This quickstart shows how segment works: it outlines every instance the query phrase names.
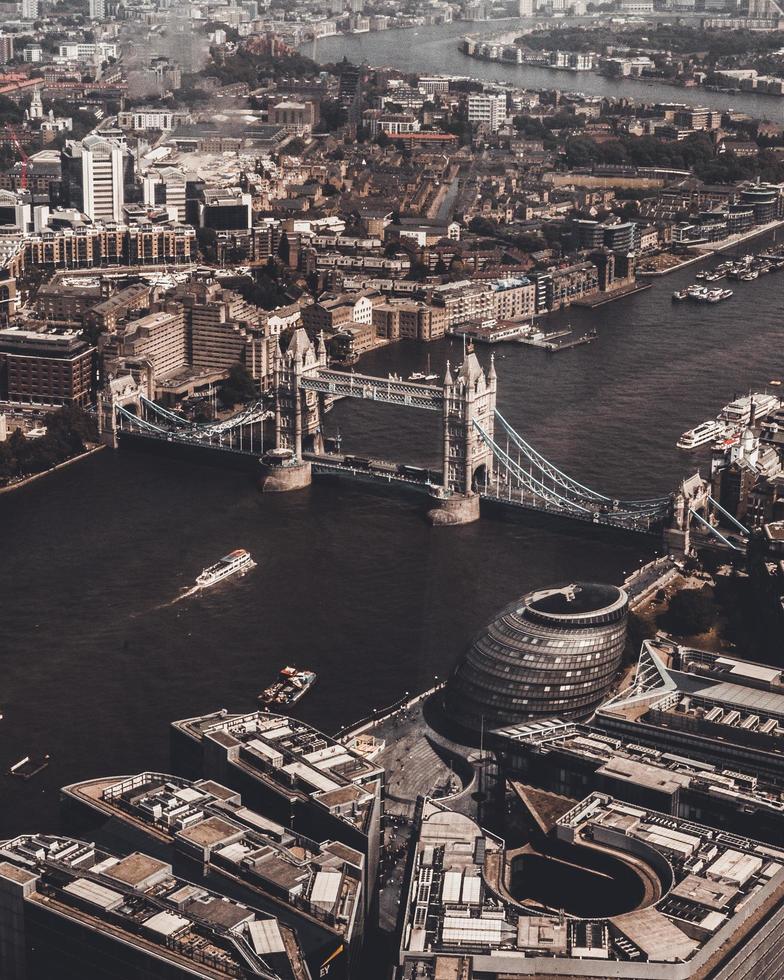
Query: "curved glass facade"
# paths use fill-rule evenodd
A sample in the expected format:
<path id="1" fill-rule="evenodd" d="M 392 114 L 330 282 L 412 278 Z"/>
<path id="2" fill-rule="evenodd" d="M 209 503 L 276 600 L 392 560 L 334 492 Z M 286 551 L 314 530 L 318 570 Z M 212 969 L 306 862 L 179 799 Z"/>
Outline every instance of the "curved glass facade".
<path id="1" fill-rule="evenodd" d="M 467 651 L 454 670 L 445 688 L 445 708 L 452 721 L 464 728 L 479 732 L 484 718 L 484 730 L 555 715 L 566 718 L 584 718 L 591 714 L 604 698 L 621 663 L 625 643 L 628 597 L 624 591 L 613 586 L 576 583 L 527 594 L 507 607 L 474 637 Z"/>

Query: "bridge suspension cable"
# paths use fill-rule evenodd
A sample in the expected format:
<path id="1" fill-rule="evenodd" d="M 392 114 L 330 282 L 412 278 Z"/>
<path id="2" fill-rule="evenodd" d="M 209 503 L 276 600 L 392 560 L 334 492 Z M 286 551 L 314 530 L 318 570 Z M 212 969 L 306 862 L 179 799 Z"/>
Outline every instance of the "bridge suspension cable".
<path id="1" fill-rule="evenodd" d="M 655 498 L 637 501 L 618 501 L 585 487 L 554 466 L 517 434 L 500 414 L 495 413 L 507 438 L 506 449 L 499 445 L 475 419 L 473 424 L 484 442 L 491 450 L 498 464 L 495 475 L 495 487 L 486 483 L 484 490 L 485 496 L 536 509 L 550 510 L 583 520 L 646 531 L 666 517 L 670 503 L 669 498 Z M 509 452 L 510 442 L 518 448 L 518 460 L 513 459 Z"/>
<path id="2" fill-rule="evenodd" d="M 586 503 L 612 504 L 617 509 L 639 511 L 643 513 L 656 512 L 669 505 L 670 497 L 661 497 L 627 500 L 616 500 L 580 483 L 561 470 L 548 460 L 524 439 L 519 434 L 499 412 L 495 409 L 495 417 L 508 437 L 528 460 L 556 485 L 560 486 L 565 494 L 571 494 L 579 501 Z"/>
<path id="3" fill-rule="evenodd" d="M 589 509 L 561 495 L 554 489 L 549 488 L 530 473 L 526 473 L 489 435 L 478 422 L 474 421 L 474 425 L 479 432 L 483 440 L 492 450 L 496 458 L 502 463 L 504 468 L 519 481 L 521 485 L 536 497 L 540 497 L 557 507 L 566 511 L 577 509 L 586 514 L 590 513 Z"/>
<path id="4" fill-rule="evenodd" d="M 144 396 L 140 396 L 140 401 L 146 412 L 152 412 L 170 425 L 178 427 L 174 430 L 156 427 L 148 420 L 144 420 L 151 428 L 161 432 L 169 432 L 178 439 L 187 440 L 201 440 L 225 433 L 235 428 L 255 423 L 273 417 L 273 413 L 265 409 L 263 399 L 258 399 L 230 418 L 219 422 L 197 423 L 190 422 Z M 140 418 L 118 407 L 118 411 L 124 411 L 124 417 L 136 419 Z"/>
<path id="5" fill-rule="evenodd" d="M 735 551 L 741 551 L 742 549 L 738 547 L 726 537 L 713 525 L 699 514 L 696 510 L 689 508 L 690 515 L 694 518 L 710 532 L 714 536 L 720 540 L 731 549 Z"/>
<path id="6" fill-rule="evenodd" d="M 140 395 L 140 402 L 144 408 L 151 411 L 175 425 L 182 427 L 188 427 L 193 424 L 180 416 L 166 409 L 157 403 L 147 398 L 143 395 Z"/>

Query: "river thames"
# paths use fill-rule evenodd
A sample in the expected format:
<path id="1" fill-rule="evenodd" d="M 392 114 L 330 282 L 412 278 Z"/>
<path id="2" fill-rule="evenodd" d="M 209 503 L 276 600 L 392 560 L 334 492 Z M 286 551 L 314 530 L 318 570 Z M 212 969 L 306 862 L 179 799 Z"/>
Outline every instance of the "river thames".
<path id="1" fill-rule="evenodd" d="M 291 495 L 260 495 L 250 475 L 129 451 L 106 451 L 0 499 L 3 558 L 0 568 L 0 712 L 0 768 L 4 774 L 21 756 L 51 754 L 50 767 L 27 783 L 4 775 L 0 836 L 56 828 L 58 787 L 77 778 L 168 767 L 168 722 L 222 707 L 245 711 L 285 663 L 316 669 L 319 682 L 298 708 L 304 718 L 330 732 L 446 675 L 472 633 L 500 607 L 527 590 L 571 577 L 616 581 L 655 551 L 656 541 L 527 514 L 487 517 L 472 526 L 434 529 L 425 522 L 422 497 L 322 481 Z M 650 290 L 593 311 L 575 309 L 549 317 L 546 326 L 570 323 L 580 333 L 595 326 L 599 338 L 592 344 L 554 355 L 513 343 L 496 349 L 500 410 L 535 447 L 582 482 L 621 496 L 665 494 L 708 456 L 679 452 L 674 444 L 681 431 L 713 415 L 734 396 L 782 375 L 782 272 L 751 283 L 733 283 L 734 299 L 714 307 L 671 303 L 670 292 L 693 281 L 694 267 L 664 278 Z M 429 413 L 342 400 L 328 416 L 327 429 L 341 433 L 345 450 L 416 463 L 439 463 L 439 420 Z M 425 346 L 401 343 L 363 358 L 361 371 L 408 374 L 425 367 L 427 352 L 436 371 L 462 359 L 461 343 L 445 341 Z M 174 605 L 169 604 L 206 566 L 235 547 L 248 547 L 259 566 L 246 577 Z"/>
<path id="2" fill-rule="evenodd" d="M 683 103 L 721 109 L 731 108 L 780 123 L 784 117 L 784 99 L 751 94 L 728 95 L 699 88 L 682 88 L 653 80 L 611 79 L 592 72 L 571 73 L 524 65 L 509 65 L 472 58 L 459 51 L 459 40 L 467 34 L 484 38 L 525 29 L 526 22 L 516 19 L 490 22 L 455 22 L 450 24 L 327 37 L 301 47 L 301 51 L 323 64 L 334 63 L 345 57 L 356 64 L 364 62 L 372 66 L 390 66 L 409 72 L 464 76 L 531 89 L 551 89 L 617 98 L 630 98 L 648 102 Z M 564 25 L 564 21 L 553 21 L 554 26 Z"/>

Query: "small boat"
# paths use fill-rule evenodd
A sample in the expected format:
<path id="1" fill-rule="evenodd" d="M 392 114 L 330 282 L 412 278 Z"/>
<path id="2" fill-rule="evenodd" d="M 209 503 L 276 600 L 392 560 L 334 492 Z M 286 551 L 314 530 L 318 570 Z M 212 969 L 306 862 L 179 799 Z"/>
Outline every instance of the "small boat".
<path id="1" fill-rule="evenodd" d="M 688 294 L 687 290 L 675 290 L 672 295 L 672 300 L 679 302 L 684 301 L 688 298 Z"/>
<path id="2" fill-rule="evenodd" d="M 280 671 L 278 681 L 265 689 L 258 697 L 259 702 L 266 705 L 292 705 L 299 701 L 313 685 L 317 678 L 317 674 L 309 670 L 300 670 L 294 667 L 287 666 Z"/>
<path id="3" fill-rule="evenodd" d="M 22 779 L 28 780 L 43 770 L 49 765 L 50 759 L 49 753 L 41 757 L 34 757 L 26 756 L 10 767 L 9 774 Z"/>
<path id="4" fill-rule="evenodd" d="M 244 549 L 238 549 L 221 558 L 217 563 L 204 569 L 196 579 L 196 587 L 201 588 L 208 587 L 233 575 L 241 575 L 253 568 L 256 564 L 249 552 Z"/>
<path id="5" fill-rule="evenodd" d="M 431 372 L 430 356 L 428 353 L 427 362 L 427 368 L 426 372 L 414 372 L 409 376 L 408 380 L 414 382 L 426 382 L 438 380 L 438 375 Z"/>

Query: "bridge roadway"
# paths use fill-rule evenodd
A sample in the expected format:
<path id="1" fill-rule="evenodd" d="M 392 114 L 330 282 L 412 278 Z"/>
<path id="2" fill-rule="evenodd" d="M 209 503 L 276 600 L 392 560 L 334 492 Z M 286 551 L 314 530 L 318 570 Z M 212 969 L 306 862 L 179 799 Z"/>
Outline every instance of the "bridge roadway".
<path id="1" fill-rule="evenodd" d="M 314 474 L 341 476 L 365 482 L 402 486 L 420 492 L 431 493 L 443 483 L 443 474 L 439 471 L 411 467 L 409 472 L 400 464 L 373 459 L 357 463 L 360 457 L 344 457 L 336 455 L 305 452 L 302 457 L 311 462 Z M 647 521 L 644 516 L 635 516 L 622 520 L 618 514 L 588 513 L 563 509 L 525 491 L 507 484 L 478 490 L 480 497 L 493 503 L 603 526 L 615 527 L 642 534 L 658 534 L 661 524 L 660 520 Z M 211 442 L 180 436 L 173 432 L 136 431 L 125 429 L 118 433 L 121 440 L 128 439 L 143 441 L 148 440 L 239 456 L 261 458 L 260 452 L 216 441 Z"/>
<path id="2" fill-rule="evenodd" d="M 359 457 L 303 452 L 303 458 L 310 462 L 314 473 L 324 475 L 341 475 L 364 481 L 403 485 L 412 489 L 430 493 L 437 486 L 442 484 L 443 476 L 442 472 L 392 462 L 384 460 L 372 459 L 365 460 Z"/>
<path id="3" fill-rule="evenodd" d="M 601 526 L 616 528 L 642 534 L 659 535 L 661 531 L 662 521 L 658 516 L 650 519 L 643 515 L 620 514 L 612 511 L 605 513 L 601 511 L 592 512 L 565 508 L 549 502 L 520 487 L 514 487 L 507 483 L 498 487 L 489 486 L 478 491 L 481 498 L 490 502 L 551 515 Z"/>
<path id="4" fill-rule="evenodd" d="M 338 397 L 350 397 L 441 412 L 443 407 L 443 389 L 437 386 L 391 378 L 384 378 L 327 369 L 322 369 L 312 374 L 303 374 L 300 380 L 300 388 Z"/>

